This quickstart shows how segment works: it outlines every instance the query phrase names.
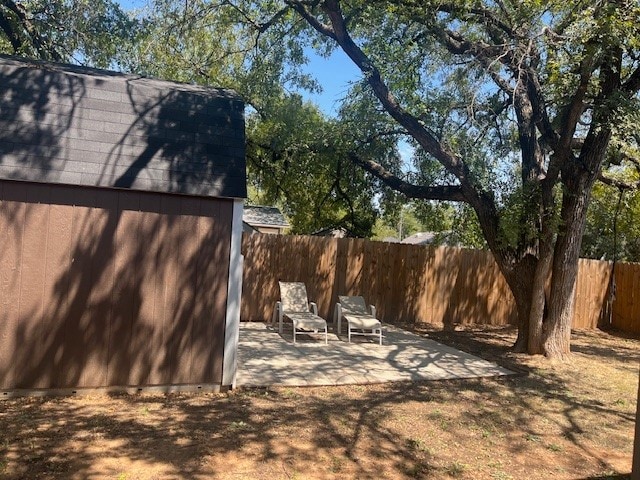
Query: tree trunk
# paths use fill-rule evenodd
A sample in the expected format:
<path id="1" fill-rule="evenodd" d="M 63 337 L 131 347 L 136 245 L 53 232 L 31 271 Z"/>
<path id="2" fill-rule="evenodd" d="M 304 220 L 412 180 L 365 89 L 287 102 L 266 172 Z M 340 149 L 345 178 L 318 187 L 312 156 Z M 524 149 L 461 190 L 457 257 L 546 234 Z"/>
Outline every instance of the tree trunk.
<path id="1" fill-rule="evenodd" d="M 527 353 L 527 347 L 529 332 L 529 314 L 531 303 L 531 294 L 530 289 L 525 285 L 523 284 L 515 288 L 511 287 L 511 290 L 514 296 L 517 308 L 518 320 L 518 335 L 515 343 L 512 348 L 517 353 Z"/>
<path id="2" fill-rule="evenodd" d="M 544 353 L 543 344 L 543 326 L 545 318 L 545 312 L 547 305 L 546 285 L 553 260 L 553 250 L 552 235 L 545 235 L 540 244 L 540 252 L 533 279 L 532 292 L 531 309 L 529 313 L 529 332 L 527 352 L 531 354 L 540 354 Z"/>
<path id="3" fill-rule="evenodd" d="M 570 354 L 570 339 L 575 300 L 575 286 L 578 270 L 578 266 L 581 241 L 585 226 L 588 202 L 591 188 L 582 184 L 590 183 L 587 178 L 577 186 L 565 194 L 561 213 L 563 224 L 562 229 L 558 236 L 553 257 L 551 288 L 548 315 L 544 322 L 543 329 L 543 350 L 546 357 L 562 359 Z"/>
<path id="4" fill-rule="evenodd" d="M 527 353 L 532 354 L 543 354 L 543 343 L 542 339 L 544 315 L 546 302 L 545 285 L 548 272 L 548 262 L 544 260 L 540 261 L 532 282 L 531 307 L 528 313 L 528 324 Z M 546 268 L 543 263 L 547 264 Z"/>
<path id="5" fill-rule="evenodd" d="M 512 348 L 516 353 L 525 353 L 528 351 L 529 325 L 529 316 L 531 308 L 532 292 L 532 284 L 531 280 L 536 269 L 536 258 L 529 254 L 515 265 L 509 264 L 505 257 L 499 257 L 494 253 L 494 257 L 514 297 L 517 311 L 518 321 L 518 335 L 515 343 Z"/>

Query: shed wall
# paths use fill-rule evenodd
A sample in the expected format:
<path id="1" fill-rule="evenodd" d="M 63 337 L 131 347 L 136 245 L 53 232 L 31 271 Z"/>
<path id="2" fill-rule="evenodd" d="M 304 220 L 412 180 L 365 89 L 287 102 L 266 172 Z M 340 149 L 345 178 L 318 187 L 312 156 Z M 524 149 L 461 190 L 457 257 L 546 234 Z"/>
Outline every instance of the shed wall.
<path id="1" fill-rule="evenodd" d="M 68 388 L 184 384 L 221 384 L 233 200 L 106 189 L 0 181 L 0 389 Z"/>

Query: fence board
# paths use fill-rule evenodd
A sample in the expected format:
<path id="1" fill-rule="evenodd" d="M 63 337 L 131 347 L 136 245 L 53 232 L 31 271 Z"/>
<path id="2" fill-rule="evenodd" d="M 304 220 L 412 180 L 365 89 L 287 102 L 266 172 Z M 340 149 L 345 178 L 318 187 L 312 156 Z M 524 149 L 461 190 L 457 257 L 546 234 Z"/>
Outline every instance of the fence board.
<path id="1" fill-rule="evenodd" d="M 617 263 L 615 269 L 617 290 L 616 291 L 616 298 L 613 304 L 612 322 L 613 326 L 621 330 L 631 333 L 640 333 L 640 264 L 636 263 Z"/>
<path id="2" fill-rule="evenodd" d="M 451 327 L 457 324 L 481 324 L 500 325 L 515 324 L 517 314 L 513 297 L 490 252 L 447 247 L 433 247 L 375 242 L 358 239 L 339 239 L 266 235 L 244 235 L 243 250 L 245 257 L 244 288 L 242 302 L 242 320 L 270 320 L 274 303 L 279 299 L 277 279 L 305 282 L 311 299 L 317 301 L 321 315 L 333 322 L 333 309 L 338 295 L 362 295 L 378 308 L 379 316 L 384 322 L 399 324 L 431 323 Z M 595 328 L 603 315 L 611 263 L 593 260 L 580 260 L 576 292 L 576 303 L 573 328 Z M 625 331 L 640 333 L 640 264 L 616 264 L 618 294 L 613 306 L 613 325 Z"/>

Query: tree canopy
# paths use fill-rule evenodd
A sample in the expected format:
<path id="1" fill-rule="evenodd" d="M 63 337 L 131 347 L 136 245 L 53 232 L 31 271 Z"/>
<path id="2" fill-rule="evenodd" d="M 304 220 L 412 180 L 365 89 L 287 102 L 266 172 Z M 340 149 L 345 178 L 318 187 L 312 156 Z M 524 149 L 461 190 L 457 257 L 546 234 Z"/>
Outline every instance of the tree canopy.
<path id="1" fill-rule="evenodd" d="M 203 0 L 187 2 L 156 1 L 129 53 L 126 68 L 131 71 L 172 80 L 220 86 L 236 90 L 246 101 L 248 178 L 252 202 L 279 205 L 290 220 L 293 233 L 311 233 L 322 229 L 343 228 L 352 235 L 369 236 L 376 217 L 375 192 L 363 171 L 349 162 L 345 154 L 346 148 L 341 125 L 333 119 L 327 117 L 314 105 L 302 99 L 299 90 L 316 91 L 319 87 L 313 78 L 303 73 L 300 67 L 305 61 L 304 44 L 298 41 L 300 28 L 290 22 L 293 14 L 272 9 L 268 4 L 254 6 L 253 17 L 228 2 L 216 3 Z"/>
<path id="2" fill-rule="evenodd" d="M 9 53 L 38 59 L 78 63 L 99 67 L 110 67 L 120 52 L 120 47 L 132 39 L 137 28 L 137 22 L 129 17 L 118 4 L 110 0 L 28 0 L 24 1 L 0 0 L 0 50 Z"/>
<path id="3" fill-rule="evenodd" d="M 638 122 L 638 91 L 640 87 L 640 6 L 635 1 L 450 1 L 387 0 L 378 2 L 327 0 L 285 0 L 281 2 L 237 1 L 232 4 L 260 24 L 268 23 L 260 6 L 269 5 L 279 18 L 297 27 L 302 19 L 309 29 L 297 38 L 311 38 L 320 49 L 341 48 L 362 72 L 364 81 L 353 90 L 341 113 L 341 121 L 352 123 L 350 160 L 390 187 L 414 199 L 459 201 L 474 209 L 481 231 L 517 301 L 520 325 L 516 349 L 558 357 L 568 353 L 577 263 L 592 187 L 608 166 L 636 157 L 632 135 Z M 367 145 L 382 138 L 410 141 L 416 150 L 411 169 L 403 169 L 395 156 L 376 158 L 359 154 Z M 552 293 L 547 297 L 544 286 L 550 276 Z M 297 14 L 297 20 L 288 16 L 292 10 Z"/>

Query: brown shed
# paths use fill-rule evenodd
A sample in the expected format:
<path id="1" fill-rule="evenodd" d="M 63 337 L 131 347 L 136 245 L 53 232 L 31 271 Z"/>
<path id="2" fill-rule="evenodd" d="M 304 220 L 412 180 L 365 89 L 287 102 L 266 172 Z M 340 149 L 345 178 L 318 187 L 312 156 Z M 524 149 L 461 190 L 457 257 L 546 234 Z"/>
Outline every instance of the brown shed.
<path id="1" fill-rule="evenodd" d="M 234 92 L 174 83 L 106 71 L 0 56 L 0 390 L 4 395 L 53 389 L 65 392 L 86 388 L 218 388 L 232 386 L 235 378 L 242 263 L 240 252 L 243 199 L 246 195 L 243 104 Z"/>

